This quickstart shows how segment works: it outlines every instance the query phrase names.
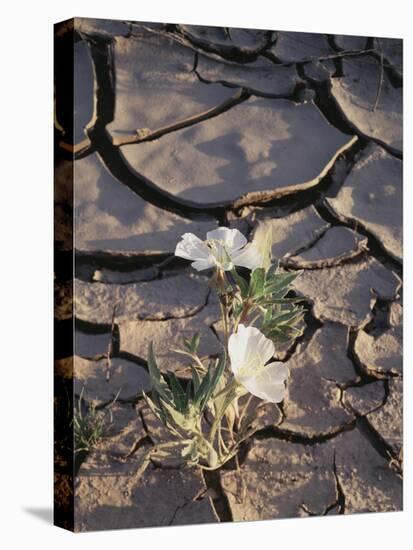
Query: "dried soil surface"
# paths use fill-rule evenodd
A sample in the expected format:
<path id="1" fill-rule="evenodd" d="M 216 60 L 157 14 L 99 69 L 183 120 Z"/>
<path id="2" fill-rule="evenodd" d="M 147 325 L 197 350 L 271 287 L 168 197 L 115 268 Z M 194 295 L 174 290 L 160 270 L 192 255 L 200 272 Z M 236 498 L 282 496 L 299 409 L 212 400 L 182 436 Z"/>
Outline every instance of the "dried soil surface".
<path id="1" fill-rule="evenodd" d="M 76 277 L 74 289 L 75 342 L 74 347 L 75 393 L 104 409 L 110 406 L 113 422 L 110 431 L 81 462 L 75 480 L 76 530 L 90 530 L 398 510 L 402 509 L 402 244 L 401 41 L 358 37 L 76 19 L 75 86 L 75 217 Z M 238 469 L 231 463 L 215 476 L 154 460 L 141 478 L 137 474 L 141 453 L 166 435 L 139 398 L 149 387 L 146 360 L 149 341 L 153 341 L 161 368 L 187 377 L 187 363 L 172 351 L 180 335 L 202 334 L 201 354 L 206 357 L 219 354 L 219 309 L 205 277 L 192 272 L 189 265 L 172 257 L 179 235 L 190 231 L 202 237 L 209 230 L 222 224 L 238 228 L 249 235 L 272 228 L 274 257 L 284 270 L 302 270 L 294 291 L 306 296 L 306 329 L 298 344 L 283 355 L 291 371 L 287 397 L 280 406 L 268 405 L 262 413 L 260 429 L 244 448 Z M 57 327 L 70 322 L 72 313 L 70 285 L 56 281 Z M 72 374 L 68 353 L 58 363 L 58 376 L 63 380 Z M 68 237 L 64 224 L 56 232 L 62 250 L 67 249 Z M 63 161 L 56 167 L 65 182 L 68 164 Z M 55 207 L 64 214 L 64 188 Z"/>

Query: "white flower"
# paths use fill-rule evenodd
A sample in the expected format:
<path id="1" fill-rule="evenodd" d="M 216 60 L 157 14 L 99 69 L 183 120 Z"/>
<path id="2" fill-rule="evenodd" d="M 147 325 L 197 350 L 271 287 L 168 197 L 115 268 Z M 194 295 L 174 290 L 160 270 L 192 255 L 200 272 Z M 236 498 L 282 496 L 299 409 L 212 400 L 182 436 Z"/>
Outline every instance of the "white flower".
<path id="1" fill-rule="evenodd" d="M 199 271 L 216 267 L 229 272 L 235 266 L 241 266 L 246 267 L 252 270 L 262 265 L 262 257 L 257 247 L 253 244 L 249 243 L 239 230 L 220 227 L 207 233 L 207 239 L 203 241 L 195 235 L 191 233 L 187 233 L 183 234 L 181 240 L 176 246 L 175 255 L 193 261 L 192 266 Z"/>
<path id="2" fill-rule="evenodd" d="M 261 267 L 263 267 L 267 270 L 271 266 L 272 260 L 273 229 L 270 222 L 260 222 L 256 228 L 254 234 L 252 242 L 253 244 L 258 250 L 262 257 L 262 263 Z"/>
<path id="3" fill-rule="evenodd" d="M 255 327 L 246 327 L 240 323 L 237 333 L 232 334 L 229 339 L 228 348 L 231 364 L 232 371 L 237 381 L 241 384 L 252 394 L 262 399 L 272 402 L 277 403 L 283 400 L 286 391 L 284 383 L 289 374 L 289 369 L 281 362 L 272 362 L 267 365 L 265 364 L 273 357 L 275 349 L 273 342 L 267 338 Z"/>

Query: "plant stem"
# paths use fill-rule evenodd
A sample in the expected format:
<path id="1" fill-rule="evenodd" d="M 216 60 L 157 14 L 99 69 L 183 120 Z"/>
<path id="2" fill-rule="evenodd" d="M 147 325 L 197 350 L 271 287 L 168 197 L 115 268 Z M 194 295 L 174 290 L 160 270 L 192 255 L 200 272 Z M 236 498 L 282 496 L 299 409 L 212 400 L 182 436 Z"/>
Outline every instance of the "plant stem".
<path id="1" fill-rule="evenodd" d="M 215 466 L 211 467 L 212 466 L 206 466 L 202 464 L 198 464 L 198 466 L 202 469 L 211 471 L 216 470 L 220 468 L 235 456 L 238 450 L 237 448 L 232 450 L 227 454 L 225 458 L 218 462 Z"/>
<path id="2" fill-rule="evenodd" d="M 248 298 L 244 304 L 243 309 L 241 313 L 238 324 L 243 323 L 245 320 L 251 307 L 251 303 Z"/>
<path id="3" fill-rule="evenodd" d="M 221 296 L 220 299 L 221 311 L 223 320 L 224 328 L 224 340 L 226 350 L 228 348 L 229 332 L 229 325 L 228 312 L 225 295 L 223 295 L 221 300 Z"/>
<path id="4" fill-rule="evenodd" d="M 218 291 L 224 328 L 224 332 L 225 348 L 228 349 L 229 329 L 229 317 L 227 296 L 226 289 L 226 281 L 225 272 L 222 270 L 218 270 L 216 279 L 217 281 Z"/>
<path id="5" fill-rule="evenodd" d="M 214 395 L 214 399 L 220 397 L 231 390 L 236 388 L 238 385 L 238 383 L 234 378 L 230 383 L 221 390 L 218 394 Z"/>
<path id="6" fill-rule="evenodd" d="M 246 412 L 247 411 L 253 397 L 253 395 L 251 394 L 248 399 L 242 410 L 238 419 L 237 420 L 237 430 L 239 431 L 241 424 Z"/>

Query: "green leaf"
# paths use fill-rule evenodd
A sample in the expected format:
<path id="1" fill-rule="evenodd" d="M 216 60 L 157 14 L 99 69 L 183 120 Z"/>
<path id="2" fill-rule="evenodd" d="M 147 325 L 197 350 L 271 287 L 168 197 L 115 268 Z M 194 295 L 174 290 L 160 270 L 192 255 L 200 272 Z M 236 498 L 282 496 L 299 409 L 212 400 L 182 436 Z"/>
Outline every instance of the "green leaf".
<path id="1" fill-rule="evenodd" d="M 261 296 L 264 291 L 265 277 L 265 268 L 256 268 L 252 273 L 250 283 L 249 292 L 249 296 L 253 298 L 257 298 Z"/>
<path id="2" fill-rule="evenodd" d="M 142 392 L 143 397 L 145 401 L 154 415 L 162 422 L 166 425 L 166 421 L 165 416 L 161 408 L 156 405 L 153 400 L 150 399 L 148 395 L 145 394 L 145 392 Z"/>
<path id="3" fill-rule="evenodd" d="M 238 317 L 241 313 L 243 309 L 243 305 L 242 302 L 236 301 L 233 305 L 233 317 Z"/>
<path id="4" fill-rule="evenodd" d="M 272 318 L 273 312 L 272 304 L 270 303 L 269 302 L 269 306 L 266 310 L 263 319 L 263 323 L 264 325 L 269 323 L 270 322 Z"/>
<path id="5" fill-rule="evenodd" d="M 192 366 L 191 365 L 192 376 L 192 380 L 194 391 L 194 395 L 197 394 L 199 388 L 201 383 L 199 375 L 196 369 Z"/>
<path id="6" fill-rule="evenodd" d="M 195 333 L 192 338 L 191 341 L 190 348 L 191 352 L 195 354 L 197 351 L 199 346 L 200 340 L 200 333 Z"/>
<path id="7" fill-rule="evenodd" d="M 261 299 L 256 302 L 258 306 L 259 305 L 265 306 L 278 305 L 296 304 L 304 300 L 304 298 L 277 298 L 265 296 L 264 295 Z"/>
<path id="8" fill-rule="evenodd" d="M 270 294 L 279 293 L 287 289 L 290 284 L 299 276 L 299 272 L 292 273 L 282 273 L 274 275 L 268 278 L 268 275 L 264 287 L 264 294 Z"/>
<path id="9" fill-rule="evenodd" d="M 237 388 L 231 388 L 225 395 L 221 401 L 220 399 L 220 402 L 215 419 L 214 420 L 214 426 L 218 424 L 221 420 L 230 404 L 233 402 L 237 395 Z"/>
<path id="10" fill-rule="evenodd" d="M 166 410 L 171 420 L 172 420 L 176 427 L 180 428 L 184 430 L 188 429 L 188 420 L 184 414 L 177 410 L 171 405 L 167 403 L 163 403 L 163 406 Z"/>
<path id="11" fill-rule="evenodd" d="M 152 341 L 149 346 L 148 363 L 148 367 L 152 388 L 166 401 L 171 402 L 171 393 L 157 366 L 156 359 L 153 350 L 153 346 Z"/>
<path id="12" fill-rule="evenodd" d="M 302 331 L 296 328 L 285 325 L 280 325 L 269 330 L 264 330 L 265 334 L 273 341 L 279 343 L 287 343 L 292 340 L 301 335 Z"/>
<path id="13" fill-rule="evenodd" d="M 190 399 L 192 392 L 192 382 L 190 379 L 188 383 L 187 383 L 185 395 L 184 404 L 183 410 L 187 411 L 190 400 Z"/>
<path id="14" fill-rule="evenodd" d="M 275 329 L 265 335 L 275 343 L 275 344 L 280 345 L 289 343 L 293 338 L 288 335 L 286 335 L 282 332 L 277 329 Z"/>
<path id="15" fill-rule="evenodd" d="M 240 275 L 237 272 L 235 268 L 231 269 L 231 273 L 233 276 L 240 290 L 241 296 L 244 299 L 248 297 L 249 289 L 249 285 L 247 281 Z"/>
<path id="16" fill-rule="evenodd" d="M 162 407 L 163 402 L 164 403 L 159 396 L 159 394 L 155 392 L 152 392 L 151 397 L 151 401 L 156 408 L 158 412 L 160 420 L 167 426 L 167 421 L 165 413 Z M 145 398 L 145 399 L 147 403 L 150 407 L 152 411 L 155 415 L 156 414 L 154 410 L 151 408 L 151 404 L 148 401 L 148 397 Z"/>
<path id="17" fill-rule="evenodd" d="M 185 392 L 176 376 L 173 372 L 168 372 L 167 375 L 170 388 L 172 392 L 174 404 L 179 411 L 184 412 L 185 404 Z"/>
<path id="18" fill-rule="evenodd" d="M 200 405 L 201 412 L 209 400 L 219 381 L 224 371 L 226 363 L 226 352 L 224 351 L 221 355 L 219 359 L 218 364 L 210 381 L 208 389 L 205 395 L 202 399 Z"/>
<path id="19" fill-rule="evenodd" d="M 191 342 L 188 337 L 183 336 L 183 339 L 182 337 L 184 347 L 189 351 L 191 351 Z"/>
<path id="20" fill-rule="evenodd" d="M 267 276 L 266 274 L 267 280 L 273 277 L 276 273 L 279 267 L 279 263 L 277 260 L 275 263 L 271 265 L 267 271 Z"/>
<path id="21" fill-rule="evenodd" d="M 275 317 L 274 316 L 271 320 L 270 326 L 274 325 L 278 325 L 287 324 L 292 322 L 296 322 L 302 318 L 304 314 L 304 310 L 296 308 L 294 310 L 287 312 L 283 312 Z"/>
<path id="22" fill-rule="evenodd" d="M 206 394 L 208 390 L 210 382 L 210 371 L 208 370 L 203 379 L 194 397 L 194 405 L 199 405 L 202 399 Z"/>

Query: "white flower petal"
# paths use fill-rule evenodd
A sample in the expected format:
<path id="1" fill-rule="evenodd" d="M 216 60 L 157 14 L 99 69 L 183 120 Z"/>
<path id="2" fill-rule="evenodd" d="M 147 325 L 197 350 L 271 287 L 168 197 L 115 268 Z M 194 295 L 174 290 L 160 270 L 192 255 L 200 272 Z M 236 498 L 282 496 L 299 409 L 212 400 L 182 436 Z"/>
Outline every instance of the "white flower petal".
<path id="1" fill-rule="evenodd" d="M 231 367 L 234 374 L 241 380 L 241 376 L 245 376 L 246 374 L 241 375 L 240 370 L 247 371 L 252 371 L 256 368 L 262 366 L 271 359 L 274 354 L 275 350 L 273 342 L 264 336 L 258 328 L 254 327 L 246 327 L 240 324 L 236 333 L 230 336 L 228 345 L 228 349 L 231 361 Z"/>
<path id="2" fill-rule="evenodd" d="M 228 350 L 230 358 L 231 364 L 231 368 L 235 376 L 238 374 L 239 370 L 245 362 L 245 354 L 247 342 L 247 338 L 245 338 L 244 333 L 245 329 L 244 325 L 240 324 L 237 332 L 230 335 L 228 342 Z"/>
<path id="3" fill-rule="evenodd" d="M 271 264 L 272 256 L 273 230 L 272 225 L 268 221 L 264 221 L 259 223 L 255 231 L 252 243 L 258 250 L 262 257 L 262 263 L 260 267 L 269 268 Z"/>
<path id="4" fill-rule="evenodd" d="M 230 229 L 226 227 L 220 227 L 215 230 L 211 231 L 207 233 L 207 239 L 221 241 L 224 245 L 228 253 L 231 254 L 231 253 L 239 250 L 246 245 L 248 241 L 242 233 L 238 230 L 234 228 Z"/>
<path id="5" fill-rule="evenodd" d="M 284 386 L 284 382 L 287 378 L 289 374 L 289 369 L 283 362 L 273 362 L 265 366 L 265 364 L 273 355 L 275 350 L 273 342 L 267 338 L 255 327 L 246 327 L 240 324 L 236 333 L 230 336 L 228 344 L 228 350 L 231 362 L 231 368 L 237 381 L 241 384 L 252 394 L 262 399 L 276 403 L 282 401 L 285 395 L 286 390 Z"/>
<path id="6" fill-rule="evenodd" d="M 215 266 L 215 262 L 211 256 L 209 258 L 198 260 L 192 263 L 191 266 L 195 269 L 199 271 L 209 269 Z"/>
<path id="7" fill-rule="evenodd" d="M 175 255 L 182 258 L 190 260 L 199 260 L 206 259 L 210 257 L 210 252 L 208 248 L 204 242 L 199 238 L 195 235 L 191 233 L 186 233 L 182 235 L 181 240 L 177 245 L 175 251 Z"/>
<path id="8" fill-rule="evenodd" d="M 249 392 L 261 398 L 275 403 L 283 400 L 286 392 L 284 382 L 289 375 L 289 369 L 283 362 L 273 362 L 262 369 L 257 375 L 246 378 L 242 380 L 242 384 L 249 390 Z"/>
<path id="9" fill-rule="evenodd" d="M 270 376 L 273 383 L 277 383 L 282 384 L 289 376 L 290 372 L 288 368 L 285 363 L 279 361 L 275 361 L 265 366 L 265 372 Z"/>
<path id="10" fill-rule="evenodd" d="M 243 385 L 247 388 L 250 393 L 264 400 L 276 403 L 281 402 L 284 398 L 286 393 L 286 389 L 283 383 L 276 383 L 271 380 L 271 375 L 267 374 L 265 367 L 258 375 L 249 378 L 243 381 Z"/>
<path id="11" fill-rule="evenodd" d="M 259 250 L 257 246 L 252 243 L 250 243 L 241 250 L 232 254 L 232 258 L 234 265 L 245 267 L 251 270 L 258 268 L 263 266 L 263 257 Z"/>
<path id="12" fill-rule="evenodd" d="M 258 355 L 261 366 L 265 364 L 273 357 L 275 351 L 275 347 L 272 341 L 264 336 L 260 330 L 255 327 L 247 327 L 248 334 L 247 335 L 248 342 L 247 345 L 247 355 Z"/>

